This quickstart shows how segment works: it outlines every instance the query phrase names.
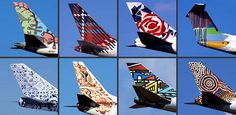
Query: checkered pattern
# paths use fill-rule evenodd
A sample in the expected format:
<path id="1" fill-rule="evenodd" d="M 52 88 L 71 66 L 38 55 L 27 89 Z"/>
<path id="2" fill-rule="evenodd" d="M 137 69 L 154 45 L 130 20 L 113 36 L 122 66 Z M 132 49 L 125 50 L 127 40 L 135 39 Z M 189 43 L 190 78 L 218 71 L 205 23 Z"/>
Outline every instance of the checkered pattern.
<path id="1" fill-rule="evenodd" d="M 83 40 L 86 40 L 84 41 L 89 42 L 105 49 L 113 49 L 115 48 L 115 44 L 116 40 L 113 38 L 102 29 L 90 16 L 86 11 L 84 11 L 82 7 L 81 8 L 79 4 L 69 4 L 73 16 L 77 25 L 79 31 Z"/>

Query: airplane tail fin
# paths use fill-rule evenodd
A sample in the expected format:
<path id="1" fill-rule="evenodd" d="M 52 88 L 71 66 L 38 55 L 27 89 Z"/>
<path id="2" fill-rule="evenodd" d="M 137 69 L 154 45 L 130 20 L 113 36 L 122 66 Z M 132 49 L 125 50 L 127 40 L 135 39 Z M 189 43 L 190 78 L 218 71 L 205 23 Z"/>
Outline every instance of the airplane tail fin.
<path id="1" fill-rule="evenodd" d="M 100 47 L 105 48 L 113 49 L 115 46 L 116 40 L 103 30 L 92 18 L 79 4 L 75 3 L 68 4 L 70 8 L 75 21 L 81 36 L 81 37 L 84 41 L 92 43 Z"/>
<path id="2" fill-rule="evenodd" d="M 190 68 L 196 83 L 199 90 L 201 94 L 204 92 L 209 92 L 219 97 L 227 102 L 230 102 L 232 98 L 235 94 L 233 94 L 233 90 L 222 81 L 213 73 L 204 65 L 200 62 L 189 62 L 189 66 Z"/>
<path id="3" fill-rule="evenodd" d="M 77 98 L 79 102 L 80 107 L 81 106 L 90 107 L 99 107 L 99 104 L 98 104 L 86 96 L 84 95 L 77 94 Z"/>
<path id="4" fill-rule="evenodd" d="M 30 38 L 32 35 L 42 42 L 44 45 L 48 47 L 49 46 L 53 48 L 54 49 L 56 49 L 56 44 L 58 43 L 58 39 L 48 28 L 36 15 L 29 7 L 28 5 L 23 2 L 14 2 L 14 6 L 19 18 L 24 33 L 27 38 L 25 38 L 29 40 L 32 39 L 36 39 L 34 38 Z M 27 43 L 26 41 L 26 45 L 28 45 Z"/>
<path id="5" fill-rule="evenodd" d="M 162 95 L 166 97 L 175 97 L 176 95 L 176 91 L 170 86 L 164 82 L 158 77 L 155 75 L 144 66 L 140 63 L 127 63 L 128 68 L 135 83 L 135 86 L 141 86 L 150 91 L 154 93 L 154 94 L 158 94 Z"/>
<path id="6" fill-rule="evenodd" d="M 189 18 L 192 24 L 192 26 L 195 32 L 195 36 L 196 36 L 198 42 L 202 42 L 201 43 L 206 45 L 207 37 L 209 35 L 216 35 L 221 34 L 218 30 L 213 21 L 210 17 L 205 9 L 206 4 L 195 4 L 191 10 L 190 10 L 186 16 L 188 18 Z"/>
<path id="7" fill-rule="evenodd" d="M 112 106 L 113 102 L 111 98 L 109 93 L 106 90 L 99 82 L 95 77 L 89 70 L 85 65 L 83 62 L 75 62 L 74 60 L 73 64 L 76 75 L 77 80 L 80 90 L 81 93 L 91 99 L 95 102 L 100 105 L 104 105 L 110 108 Z"/>
<path id="8" fill-rule="evenodd" d="M 47 81 L 31 69 L 24 64 L 22 63 L 14 63 L 16 64 L 11 64 L 10 66 L 22 91 L 23 94 L 27 97 L 31 98 L 45 101 L 50 102 L 53 98 L 57 100 L 58 95 L 58 91 L 57 88 L 52 85 Z"/>
<path id="9" fill-rule="evenodd" d="M 175 30 L 168 24 L 157 15 L 140 2 L 127 2 L 127 5 L 131 13 L 134 20 L 139 31 L 140 32 L 148 33 L 154 36 L 163 40 L 166 40 L 171 37 L 175 37 L 176 35 L 176 30 Z"/>

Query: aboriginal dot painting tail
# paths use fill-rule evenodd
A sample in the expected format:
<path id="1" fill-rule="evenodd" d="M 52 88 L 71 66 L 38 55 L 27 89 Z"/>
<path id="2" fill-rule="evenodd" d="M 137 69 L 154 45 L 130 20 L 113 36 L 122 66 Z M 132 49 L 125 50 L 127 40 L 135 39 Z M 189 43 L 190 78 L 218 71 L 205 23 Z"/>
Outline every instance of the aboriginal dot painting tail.
<path id="1" fill-rule="evenodd" d="M 158 95 L 171 98 L 176 96 L 176 91 L 170 86 L 164 82 L 158 77 L 155 75 L 144 66 L 140 63 L 127 63 L 129 70 L 134 81 L 136 86 L 141 86 L 150 91 Z"/>
<path id="2" fill-rule="evenodd" d="M 165 40 L 171 37 L 175 37 L 176 35 L 176 31 L 163 20 L 159 17 L 153 12 L 141 3 L 139 2 L 127 2 L 127 5 L 131 13 L 134 20 L 139 31 L 140 32 L 145 32 L 155 36 L 156 37 Z"/>
<path id="3" fill-rule="evenodd" d="M 211 92 L 213 94 L 230 103 L 233 96 L 236 96 L 233 92 L 231 88 L 230 88 L 213 73 L 205 66 L 200 62 L 189 62 L 189 66 L 190 68 L 196 83 L 200 92 L 200 93 L 205 92 Z"/>
<path id="4" fill-rule="evenodd" d="M 79 4 L 73 3 L 74 4 L 70 3 L 69 6 L 71 10 L 73 16 L 79 31 L 81 35 L 81 38 L 87 42 L 89 42 L 103 48 L 108 49 L 114 49 L 116 45 L 116 40 L 103 30 L 91 17 Z"/>
<path id="5" fill-rule="evenodd" d="M 38 39 L 45 45 L 48 46 L 48 45 L 52 46 L 53 49 L 56 49 L 56 43 L 58 43 L 58 39 L 48 28 L 36 15 L 29 7 L 28 5 L 22 2 L 14 2 L 15 9 L 18 15 L 21 25 L 23 29 L 24 34 L 27 35 L 33 35 Z"/>
<path id="6" fill-rule="evenodd" d="M 222 33 L 218 31 L 217 27 L 215 25 L 205 9 L 205 4 L 195 4 L 191 10 L 188 13 L 186 17 L 188 17 L 190 20 L 192 24 L 192 26 L 195 32 L 195 36 L 196 36 L 198 42 L 203 45 L 206 46 L 206 41 L 220 41 L 228 37 L 226 35 L 222 35 Z"/>

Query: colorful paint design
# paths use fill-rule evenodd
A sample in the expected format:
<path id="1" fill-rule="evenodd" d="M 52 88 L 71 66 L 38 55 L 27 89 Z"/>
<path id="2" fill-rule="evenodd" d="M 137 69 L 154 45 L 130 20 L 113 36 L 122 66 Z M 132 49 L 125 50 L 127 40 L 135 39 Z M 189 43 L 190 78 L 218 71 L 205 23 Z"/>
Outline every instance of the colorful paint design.
<path id="1" fill-rule="evenodd" d="M 109 53 L 105 50 L 111 50 L 115 49 L 116 47 L 116 40 L 104 31 L 91 17 L 79 4 L 69 4 L 72 14 L 74 18 L 79 31 L 81 35 L 81 38 L 85 41 L 96 45 L 105 49 L 104 51 L 101 52 L 105 53 Z"/>
<path id="2" fill-rule="evenodd" d="M 77 79 L 78 84 L 80 88 L 80 92 L 84 95 L 85 95 L 91 99 L 95 102 L 101 106 L 97 107 L 96 106 L 96 111 L 100 113 L 101 114 L 107 114 L 105 113 L 110 112 L 113 105 L 113 102 L 111 98 L 110 98 L 108 93 L 96 79 L 92 74 L 82 62 L 73 62 L 73 64 L 75 71 Z"/>
<path id="3" fill-rule="evenodd" d="M 213 94 L 230 103 L 236 96 L 235 92 L 234 94 L 233 92 L 231 88 L 230 88 L 214 74 L 206 67 L 201 63 L 199 62 L 189 62 L 189 65 L 192 73 L 195 79 L 195 81 L 197 85 L 200 92 L 200 93 L 205 92 L 211 92 Z"/>
<path id="4" fill-rule="evenodd" d="M 55 101 L 57 102 L 58 96 L 58 89 L 56 88 L 44 79 L 39 75 L 32 70 L 24 64 L 22 63 L 18 63 L 20 64 L 11 64 L 10 66 L 13 72 L 16 77 L 16 79 L 19 85 L 22 90 L 23 94 L 27 97 L 34 99 L 41 100 L 48 102 Z"/>
<path id="5" fill-rule="evenodd" d="M 195 32 L 195 35 L 199 44 L 207 47 L 220 49 L 228 45 L 229 44 L 223 41 L 227 38 L 228 38 L 228 35 L 223 33 L 219 32 L 217 28 L 208 14 L 206 10 L 205 12 L 205 5 L 195 5 L 190 11 L 187 15 L 187 16 L 191 21 L 193 28 Z"/>
<path id="6" fill-rule="evenodd" d="M 129 69 L 132 77 L 134 80 L 136 86 L 141 86 L 152 92 L 156 94 L 167 98 L 176 97 L 176 91 L 171 87 L 160 79 L 160 78 L 156 76 L 144 66 L 142 64 L 138 63 L 127 63 Z"/>
<path id="7" fill-rule="evenodd" d="M 34 35 L 42 42 L 47 46 L 51 44 L 53 44 L 53 46 L 54 50 L 57 42 L 58 44 L 58 39 L 46 26 L 35 14 L 28 6 L 28 5 L 22 2 L 14 2 L 15 9 L 19 17 L 20 22 L 22 26 L 24 34 Z"/>
<path id="8" fill-rule="evenodd" d="M 149 33 L 157 37 L 158 38 L 165 40 L 169 38 L 170 37 L 175 37 L 176 35 L 176 31 L 163 20 L 159 17 L 153 12 L 141 3 L 137 2 L 130 2 L 132 3 L 127 3 L 134 20 L 136 24 L 136 25 L 140 32 L 144 32 Z"/>

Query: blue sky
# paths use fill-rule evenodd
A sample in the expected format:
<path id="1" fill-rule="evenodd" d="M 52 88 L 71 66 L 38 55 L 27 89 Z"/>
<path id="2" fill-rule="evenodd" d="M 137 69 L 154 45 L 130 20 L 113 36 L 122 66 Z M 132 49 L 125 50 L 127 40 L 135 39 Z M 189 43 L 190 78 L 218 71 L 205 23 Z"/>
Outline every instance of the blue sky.
<path id="1" fill-rule="evenodd" d="M 64 107 L 65 106 L 74 105 L 78 102 L 77 97 L 76 95 L 79 94 L 79 89 L 76 78 L 72 62 L 75 61 L 83 61 L 86 66 L 106 90 L 111 94 L 115 96 L 117 96 L 117 64 L 116 66 L 117 61 L 114 59 L 109 59 L 101 58 L 97 59 L 73 58 L 67 59 L 60 59 L 60 108 L 60 115 L 75 115 L 82 114 L 87 115 L 76 108 L 72 108 Z"/>
<path id="2" fill-rule="evenodd" d="M 82 8 L 103 28 L 106 32 L 116 39 L 117 39 L 117 34 L 116 36 L 117 28 L 117 23 L 116 0 L 99 0 L 99 4 L 93 0 L 61 0 L 60 3 L 60 55 L 63 56 L 94 56 L 92 55 L 86 54 L 78 52 L 74 50 L 74 47 L 78 45 L 77 40 L 82 40 L 73 17 L 69 8 L 68 3 L 79 3 Z"/>
<path id="3" fill-rule="evenodd" d="M 178 14 L 178 26 L 179 24 L 178 31 L 178 37 L 179 41 L 178 42 L 178 46 L 179 56 L 234 56 L 234 55 L 219 51 L 212 49 L 206 48 L 197 44 L 193 29 L 189 19 L 185 17 L 188 12 L 193 6 L 196 3 L 205 3 L 206 5 L 206 9 L 216 26 L 219 30 L 220 32 L 224 32 L 230 34 L 236 34 L 235 30 L 236 22 L 235 24 L 236 16 L 231 14 L 229 14 L 233 11 L 235 11 L 235 7 L 236 1 L 234 0 L 227 0 L 227 2 L 223 0 L 217 0 L 213 2 L 209 0 L 188 0 L 188 3 L 184 0 L 179 0 L 179 4 L 178 9 L 179 7 Z"/>
<path id="4" fill-rule="evenodd" d="M 144 114 L 150 115 L 155 113 L 161 115 L 175 115 L 175 113 L 162 110 L 158 109 L 150 108 L 130 109 L 129 107 L 135 104 L 134 103 L 133 101 L 135 97 L 137 97 L 135 92 L 132 86 L 134 83 L 126 64 L 127 63 L 129 62 L 134 63 L 141 63 L 151 71 L 157 76 L 158 76 L 165 82 L 171 86 L 175 89 L 176 89 L 176 59 L 172 58 L 173 59 L 168 58 L 162 59 L 147 58 L 143 59 L 140 58 L 134 59 L 123 58 L 119 60 L 119 114 L 122 115 L 135 114 L 146 115 Z"/>
<path id="5" fill-rule="evenodd" d="M 123 0 L 120 0 L 119 3 L 119 47 L 120 51 L 119 52 L 120 56 L 176 56 L 173 54 L 171 54 L 163 52 L 147 49 L 134 47 L 127 47 L 127 45 L 131 45 L 134 44 L 134 40 L 139 37 L 138 36 L 137 33 L 138 29 L 136 27 L 135 23 L 131 14 L 126 4 L 127 1 Z M 150 1 L 144 0 L 137 0 L 140 2 L 141 2 L 151 10 L 156 13 L 159 17 L 166 21 L 171 26 L 175 29 L 176 29 L 176 1 L 174 0 L 148 0 Z M 129 2 L 133 1 L 136 2 L 138 1 L 136 0 L 129 0 Z"/>
<path id="6" fill-rule="evenodd" d="M 0 52 L 0 56 L 41 56 L 41 55 L 26 51 L 17 49 L 12 49 L 10 48 L 14 46 L 14 43 L 20 42 L 24 42 L 24 34 L 20 23 L 17 14 L 13 5 L 13 1 L 17 1 L 15 0 L 0 0 L 0 8 L 5 10 L 0 10 L 1 16 L 0 20 L 2 28 L 1 31 L 1 35 L 0 40 L 1 38 Z M 57 0 L 49 0 L 51 1 L 45 0 L 33 0 L 35 1 L 27 0 L 21 0 L 21 2 L 25 2 L 43 22 L 58 38 L 58 18 L 57 20 L 58 14 L 58 10 L 57 12 L 58 7 Z"/>
<path id="7" fill-rule="evenodd" d="M 188 62 L 190 61 L 194 61 L 201 62 L 225 83 L 231 88 L 235 91 L 236 85 L 234 81 L 235 81 L 234 76 L 236 74 L 234 69 L 231 67 L 234 67 L 236 63 L 236 59 L 228 58 L 215 58 L 195 59 L 188 58 L 182 59 L 184 58 L 180 59 L 179 58 L 179 62 L 178 71 L 179 69 L 178 76 L 178 89 L 179 87 L 178 94 L 178 100 L 179 106 L 178 104 L 179 112 L 177 112 L 181 115 L 190 115 L 188 114 L 195 115 L 205 115 L 209 114 L 216 115 L 225 115 L 225 113 L 223 112 L 212 109 L 207 108 L 195 105 L 188 105 L 183 103 L 194 102 L 195 97 L 199 96 L 200 95 L 197 87 L 191 72 L 189 68 Z"/>
<path id="8" fill-rule="evenodd" d="M 54 86 L 57 87 L 58 74 L 57 61 L 56 59 L 44 59 L 40 58 L 34 59 L 12 58 L 8 59 L 4 58 L 0 58 L 0 68 L 1 72 L 0 83 L 0 89 L 1 93 L 0 104 L 1 111 L 0 112 L 1 115 L 14 115 L 18 114 L 23 115 L 57 115 L 57 113 L 55 112 L 32 109 L 20 107 L 17 102 L 16 104 L 14 101 L 18 101 L 23 95 L 21 90 L 9 65 L 9 64 L 16 63 L 23 63 L 33 70 L 50 83 Z"/>

